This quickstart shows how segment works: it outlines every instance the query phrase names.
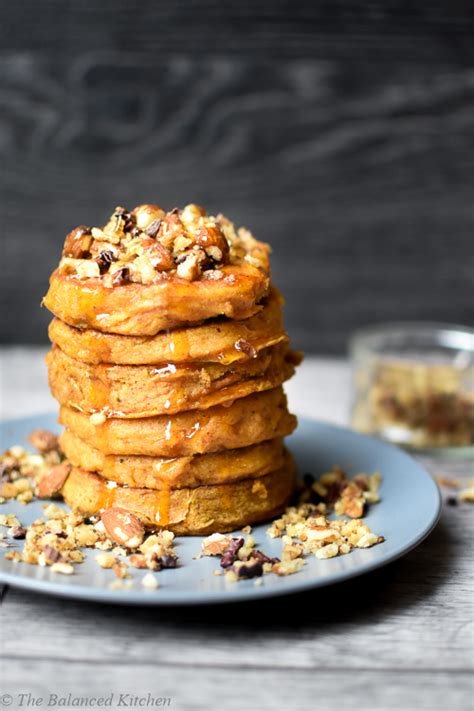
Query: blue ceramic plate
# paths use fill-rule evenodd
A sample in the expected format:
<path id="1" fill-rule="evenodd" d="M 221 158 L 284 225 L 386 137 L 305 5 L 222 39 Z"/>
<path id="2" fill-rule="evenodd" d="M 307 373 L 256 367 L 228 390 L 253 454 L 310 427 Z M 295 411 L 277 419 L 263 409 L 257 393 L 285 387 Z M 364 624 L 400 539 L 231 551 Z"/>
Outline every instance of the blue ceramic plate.
<path id="1" fill-rule="evenodd" d="M 52 573 L 50 569 L 5 560 L 0 548 L 0 582 L 47 594 L 110 603 L 142 605 L 183 605 L 218 603 L 255 599 L 301 591 L 340 582 L 378 568 L 409 552 L 428 535 L 438 521 L 441 503 L 437 485 L 425 470 L 405 452 L 372 438 L 330 425 L 303 419 L 288 444 L 296 458 L 300 472 L 319 474 L 338 464 L 350 473 L 380 471 L 383 478 L 380 503 L 372 506 L 366 520 L 373 531 L 384 536 L 385 542 L 372 548 L 354 551 L 347 555 L 321 561 L 310 555 L 302 572 L 284 578 L 266 574 L 261 585 L 256 585 L 254 580 L 226 583 L 224 579 L 213 575 L 220 562 L 215 558 L 192 559 L 200 551 L 201 537 L 179 538 L 176 546 L 181 565 L 176 570 L 164 570 L 157 574 L 160 586 L 157 590 L 148 591 L 140 583 L 142 571 L 134 571 L 133 587 L 127 590 L 113 590 L 110 586 L 115 577 L 113 571 L 101 569 L 94 559 L 98 551 L 87 551 L 87 558 L 74 575 L 68 576 Z M 25 444 L 28 433 L 35 428 L 58 429 L 52 416 L 44 415 L 6 422 L 1 427 L 1 451 L 14 444 Z M 13 502 L 8 502 L 0 507 L 0 513 L 14 512 L 23 524 L 28 524 L 42 514 L 42 503 L 34 502 L 26 506 Z M 280 555 L 281 543 L 266 536 L 266 524 L 252 529 L 257 545 L 270 555 Z"/>

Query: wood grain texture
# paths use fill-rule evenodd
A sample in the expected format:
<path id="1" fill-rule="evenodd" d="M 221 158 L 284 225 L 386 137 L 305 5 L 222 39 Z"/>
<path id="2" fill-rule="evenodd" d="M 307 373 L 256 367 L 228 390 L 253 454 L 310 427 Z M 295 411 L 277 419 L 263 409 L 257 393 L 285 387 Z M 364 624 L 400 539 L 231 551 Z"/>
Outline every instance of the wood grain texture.
<path id="1" fill-rule="evenodd" d="M 428 540 L 402 560 L 377 572 L 337 586 L 284 598 L 228 606 L 154 610 L 96 605 L 50 598 L 10 589 L 6 597 L 1 621 L 5 658 L 41 658 L 66 665 L 81 661 L 91 664 L 114 663 L 141 665 L 173 665 L 234 668 L 333 670 L 339 668 L 356 673 L 364 671 L 466 671 L 471 669 L 472 632 L 471 599 L 473 578 L 471 541 L 473 532 L 471 509 L 466 505 L 455 509 L 446 508 L 442 521 Z M 28 625 L 18 628 L 18 619 L 28 618 Z M 95 637 L 95 632 L 100 624 L 101 634 Z"/>
<path id="2" fill-rule="evenodd" d="M 81 222 L 101 224 L 115 205 L 157 200 L 167 208 L 193 199 L 225 213 L 274 245 L 274 278 L 287 296 L 287 317 L 291 333 L 300 346 L 316 352 L 342 352 L 349 332 L 357 326 L 392 319 L 427 319 L 474 323 L 471 293 L 474 262 L 472 183 L 474 160 L 474 48 L 471 42 L 474 16 L 468 2 L 451 4 L 428 2 L 417 8 L 402 2 L 361 4 L 298 2 L 233 3 L 224 7 L 215 0 L 173 3 L 79 2 L 25 0 L 2 7 L 4 31 L 0 59 L 0 156 L 0 195 L 3 207 L 2 240 L 7 267 L 1 281 L 3 308 L 2 342 L 39 342 L 45 338 L 48 315 L 38 307 L 67 230 Z"/>
<path id="3" fill-rule="evenodd" d="M 95 697 L 112 695 L 117 703 L 121 694 L 129 694 L 132 698 L 140 694 L 171 698 L 170 708 L 180 711 L 238 711 L 260 709 L 264 711 L 272 711 L 276 708 L 303 711 L 316 707 L 322 711 L 351 708 L 360 704 L 366 711 L 443 711 L 447 709 L 465 709 L 471 689 L 469 678 L 463 673 L 416 674 L 392 672 L 385 674 L 380 684 L 373 686 L 379 675 L 369 670 L 353 675 L 344 674 L 340 669 L 326 671 L 284 670 L 234 668 L 233 673 L 217 664 L 211 668 L 164 665 L 140 666 L 103 663 L 93 674 L 90 664 L 84 663 L 59 669 L 50 661 L 28 660 L 27 674 L 32 677 L 28 687 L 33 695 L 44 697 L 47 704 L 50 692 L 65 696 L 69 693 L 78 696 Z M 2 688 L 16 698 L 17 690 L 25 688 L 25 672 L 7 660 L 4 667 L 10 681 Z"/>

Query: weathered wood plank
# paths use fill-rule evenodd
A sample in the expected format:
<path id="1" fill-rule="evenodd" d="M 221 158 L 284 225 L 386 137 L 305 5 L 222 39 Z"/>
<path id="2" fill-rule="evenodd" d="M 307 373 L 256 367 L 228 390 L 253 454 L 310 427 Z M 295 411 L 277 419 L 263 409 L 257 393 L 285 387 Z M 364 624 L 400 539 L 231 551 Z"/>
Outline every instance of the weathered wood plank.
<path id="1" fill-rule="evenodd" d="M 465 0 L 448 5 L 431 0 L 420 4 L 407 4 L 398 0 L 387 5 L 371 0 L 348 4 L 339 2 L 325 3 L 303 0 L 290 4 L 285 0 L 261 0 L 257 6 L 250 0 L 223 4 L 216 0 L 187 0 L 176 3 L 157 3 L 152 0 L 142 0 L 138 9 L 125 0 L 82 0 L 80 4 L 71 0 L 44 0 L 40 6 L 33 0 L 24 0 L 3 10 L 6 32 L 2 43 L 5 47 L 42 49 L 47 44 L 55 52 L 81 52 L 85 44 L 96 50 L 112 45 L 149 52 L 170 54 L 182 45 L 194 54 L 243 53 L 266 54 L 271 51 L 276 56 L 319 56 L 323 55 L 365 58 L 368 51 L 376 51 L 380 60 L 395 58 L 407 62 L 415 60 L 466 59 L 472 56 L 472 31 L 474 23 L 471 4 Z"/>
<path id="2" fill-rule="evenodd" d="M 88 698 L 113 695 L 114 708 L 118 707 L 120 695 L 163 697 L 171 697 L 170 708 L 197 711 L 257 709 L 272 711 L 276 708 L 306 711 L 310 708 L 331 711 L 336 708 L 363 708 L 369 711 L 444 711 L 448 709 L 467 709 L 470 705 L 472 683 L 467 675 L 460 673 L 431 673 L 389 672 L 379 673 L 369 668 L 356 674 L 348 674 L 338 668 L 336 659 L 333 671 L 309 671 L 235 668 L 232 673 L 216 664 L 210 667 L 162 664 L 149 658 L 147 664 L 99 663 L 50 662 L 32 658 L 24 666 L 13 661 L 6 662 L 3 667 L 4 682 L 2 692 L 10 693 L 17 702 L 19 690 L 45 699 L 43 705 L 47 706 L 50 694 L 81 696 Z M 279 653 L 284 656 L 287 650 L 283 644 Z"/>
<path id="3" fill-rule="evenodd" d="M 152 659 L 154 663 L 219 665 L 231 668 L 235 665 L 271 668 L 346 669 L 356 671 L 365 669 L 434 670 L 464 670 L 471 667 L 473 632 L 470 614 L 473 584 L 471 510 L 466 506 L 455 508 L 447 507 L 440 525 L 427 541 L 403 559 L 373 574 L 330 588 L 292 597 L 229 607 L 155 610 L 107 607 L 46 598 L 11 589 L 1 612 L 3 653 L 6 657 L 63 659 L 72 661 L 95 660 L 119 661 L 140 664 Z M 19 625 L 19 620 L 28 620 L 28 625 Z"/>

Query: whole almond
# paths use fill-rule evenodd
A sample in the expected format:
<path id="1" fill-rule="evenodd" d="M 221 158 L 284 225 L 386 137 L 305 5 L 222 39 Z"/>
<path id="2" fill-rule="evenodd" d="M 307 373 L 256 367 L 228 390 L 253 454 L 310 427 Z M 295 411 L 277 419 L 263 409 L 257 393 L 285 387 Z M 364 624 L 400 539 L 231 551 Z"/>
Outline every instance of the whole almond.
<path id="1" fill-rule="evenodd" d="M 50 498 L 60 492 L 70 472 L 71 466 L 65 462 L 54 466 L 45 474 L 39 479 L 37 486 L 37 496 L 40 498 Z"/>
<path id="2" fill-rule="evenodd" d="M 145 533 L 143 524 L 136 515 L 126 510 L 119 507 L 113 507 L 103 511 L 101 515 L 101 519 L 108 537 L 120 545 L 132 549 L 136 548 L 143 542 Z"/>

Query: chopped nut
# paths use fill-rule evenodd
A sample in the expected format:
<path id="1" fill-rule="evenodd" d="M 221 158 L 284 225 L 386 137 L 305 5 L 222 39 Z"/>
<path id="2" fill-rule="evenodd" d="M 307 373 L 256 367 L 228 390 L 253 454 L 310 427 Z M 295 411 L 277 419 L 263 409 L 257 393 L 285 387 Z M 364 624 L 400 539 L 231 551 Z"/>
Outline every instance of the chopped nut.
<path id="1" fill-rule="evenodd" d="M 92 243 L 92 236 L 90 228 L 82 225 L 70 231 L 66 238 L 63 251 L 63 256 L 75 259 L 84 259 L 90 256 L 90 247 Z"/>
<path id="2" fill-rule="evenodd" d="M 233 569 L 236 574 L 238 578 L 248 578 L 246 579 L 262 576 L 263 574 L 263 567 L 261 561 L 250 560 L 248 561 L 238 561 L 233 565 Z"/>
<path id="3" fill-rule="evenodd" d="M 147 557 L 143 554 L 132 554 L 128 559 L 129 564 L 136 568 L 140 569 L 144 569 L 148 568 Z"/>
<path id="4" fill-rule="evenodd" d="M 271 569 L 273 573 L 279 576 L 285 576 L 293 574 L 299 572 L 303 567 L 305 562 L 303 558 L 297 558 L 292 560 L 285 560 L 277 563 L 273 565 Z"/>
<path id="5" fill-rule="evenodd" d="M 44 510 L 45 516 L 49 519 L 64 519 L 67 515 L 67 511 L 64 509 L 54 504 L 49 504 Z"/>
<path id="6" fill-rule="evenodd" d="M 0 514 L 0 526 L 7 527 L 11 528 L 20 526 L 20 522 L 14 514 Z"/>
<path id="7" fill-rule="evenodd" d="M 203 540 L 201 544 L 202 551 L 204 555 L 209 556 L 222 555 L 227 549 L 232 539 L 231 537 L 218 533 L 214 533 Z"/>
<path id="8" fill-rule="evenodd" d="M 130 574 L 127 567 L 126 563 L 122 561 L 116 561 L 112 567 L 112 569 L 117 577 L 118 578 L 122 579 L 130 577 Z"/>
<path id="9" fill-rule="evenodd" d="M 45 564 L 52 564 L 58 562 L 64 562 L 64 559 L 59 550 L 50 545 L 44 545 L 43 551 L 44 559 Z"/>
<path id="10" fill-rule="evenodd" d="M 131 549 L 137 548 L 143 543 L 144 537 L 144 526 L 138 517 L 134 514 L 126 510 L 119 507 L 113 507 L 102 512 L 101 518 L 108 536 L 117 543 Z"/>
<path id="11" fill-rule="evenodd" d="M 177 276 L 188 281 L 194 281 L 198 279 L 201 273 L 200 263 L 199 260 L 198 255 L 194 253 L 191 253 L 186 256 L 184 260 L 178 264 L 177 269 Z"/>
<path id="12" fill-rule="evenodd" d="M 37 487 L 37 496 L 40 498 L 50 498 L 59 493 L 70 473 L 71 467 L 68 463 L 62 463 L 53 467 L 39 479 Z"/>
<path id="13" fill-rule="evenodd" d="M 3 498 L 7 499 L 11 499 L 16 497 L 18 493 L 14 483 L 10 482 L 4 482 L 0 484 L 0 493 Z"/>
<path id="14" fill-rule="evenodd" d="M 315 551 L 315 556 L 319 559 L 328 559 L 337 556 L 339 551 L 338 545 L 334 542 L 324 546 Z"/>
<path id="15" fill-rule="evenodd" d="M 136 225 L 140 230 L 144 231 L 151 226 L 154 222 L 159 221 L 161 224 L 161 219 L 166 215 L 165 211 L 160 206 L 152 204 L 146 204 L 135 207 L 131 214 L 135 216 L 136 221 Z"/>
<path id="16" fill-rule="evenodd" d="M 99 536 L 97 532 L 92 525 L 81 524 L 75 528 L 74 532 L 76 544 L 79 546 L 89 547 L 93 547 L 98 540 Z"/>
<path id="17" fill-rule="evenodd" d="M 304 549 L 302 544 L 295 542 L 291 542 L 293 543 L 286 544 L 283 549 L 282 555 L 283 559 L 288 560 L 296 559 L 297 558 L 302 557 L 304 553 Z"/>
<path id="18" fill-rule="evenodd" d="M 379 543 L 383 542 L 383 536 L 378 536 L 371 532 L 367 532 L 361 537 L 355 545 L 359 548 L 367 548 Z"/>
<path id="19" fill-rule="evenodd" d="M 221 567 L 229 567 L 236 561 L 238 552 L 240 548 L 244 545 L 244 538 L 232 538 L 228 545 L 226 550 L 222 556 L 220 563 Z"/>
<path id="20" fill-rule="evenodd" d="M 74 567 L 70 564 L 62 562 L 55 562 L 51 567 L 51 572 L 58 573 L 66 575 L 70 575 L 74 573 Z"/>
<path id="21" fill-rule="evenodd" d="M 448 488 L 458 489 L 461 488 L 461 483 L 460 479 L 450 478 L 443 475 L 436 476 L 436 478 L 439 485 Z"/>
<path id="22" fill-rule="evenodd" d="M 41 453 L 46 453 L 58 450 L 59 448 L 57 435 L 47 430 L 37 429 L 32 431 L 28 437 L 28 440 L 32 446 L 36 448 Z"/>
<path id="23" fill-rule="evenodd" d="M 144 588 L 151 589 L 157 589 L 159 586 L 158 580 L 156 578 L 152 573 L 148 573 L 143 576 L 142 580 L 142 584 Z"/>
<path id="24" fill-rule="evenodd" d="M 21 526 L 15 526 L 10 529 L 10 534 L 12 538 L 20 540 L 25 538 L 27 530 L 27 529 Z"/>
<path id="25" fill-rule="evenodd" d="M 459 499 L 460 500 L 466 502 L 474 502 L 474 486 L 472 485 L 460 491 L 458 495 Z"/>

